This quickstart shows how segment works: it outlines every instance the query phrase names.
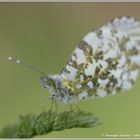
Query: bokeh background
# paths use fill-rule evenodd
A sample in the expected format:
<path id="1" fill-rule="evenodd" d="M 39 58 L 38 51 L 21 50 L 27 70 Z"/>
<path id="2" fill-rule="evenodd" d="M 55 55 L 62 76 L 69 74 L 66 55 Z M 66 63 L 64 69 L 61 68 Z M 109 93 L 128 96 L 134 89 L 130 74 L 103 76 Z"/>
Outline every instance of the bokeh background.
<path id="1" fill-rule="evenodd" d="M 112 19 L 119 16 L 133 16 L 140 20 L 140 3 L 0 3 L 0 128 L 7 124 L 11 124 L 16 121 L 17 117 L 21 114 L 34 113 L 40 112 L 44 99 L 47 94 L 42 88 L 39 81 L 40 75 L 26 68 L 12 63 L 7 60 L 7 56 L 12 56 L 20 59 L 41 69 L 48 74 L 54 74 L 59 73 L 72 51 L 86 33 L 92 29 L 96 29 Z M 112 137 L 106 135 L 119 135 L 116 137 L 121 137 L 126 134 L 130 137 L 140 137 L 140 77 L 139 77 L 132 90 L 126 92 L 115 96 L 110 96 L 108 97 L 82 101 L 77 104 L 83 110 L 91 112 L 97 116 L 103 124 L 92 128 L 71 129 L 57 132 L 52 132 L 46 135 L 40 136 L 38 137 Z M 48 100 L 47 105 L 49 109 L 50 102 Z"/>

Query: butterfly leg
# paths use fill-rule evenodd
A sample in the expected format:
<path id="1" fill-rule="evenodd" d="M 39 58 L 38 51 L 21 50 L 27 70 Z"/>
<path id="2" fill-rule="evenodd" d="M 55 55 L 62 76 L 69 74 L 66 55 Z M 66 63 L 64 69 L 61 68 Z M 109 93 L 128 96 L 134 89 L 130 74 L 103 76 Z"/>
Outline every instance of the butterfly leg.
<path id="1" fill-rule="evenodd" d="M 69 104 L 70 111 L 73 111 L 73 108 L 72 104 Z"/>
<path id="2" fill-rule="evenodd" d="M 58 107 L 56 95 L 53 95 L 49 97 L 51 100 L 51 106 L 50 110 L 52 110 L 52 112 L 55 108 L 57 111 L 57 107 Z"/>
<path id="3" fill-rule="evenodd" d="M 78 106 L 77 104 L 76 107 L 79 112 L 81 112 L 81 110 Z"/>
<path id="4" fill-rule="evenodd" d="M 57 100 L 56 98 L 53 98 L 54 108 L 56 111 L 58 109 L 58 105 Z"/>
<path id="5" fill-rule="evenodd" d="M 51 100 L 51 106 L 48 112 L 49 118 L 48 116 L 49 120 L 48 118 L 48 123 L 50 123 L 51 119 L 54 118 L 55 114 L 53 112 L 55 99 L 55 96 L 51 96 L 49 97 Z"/>
<path id="6" fill-rule="evenodd" d="M 74 102 L 74 104 L 76 108 L 79 112 L 82 112 L 77 103 L 78 102 Z"/>
<path id="7" fill-rule="evenodd" d="M 51 98 L 51 106 L 50 110 L 52 111 L 54 106 L 54 96 L 53 95 L 49 98 Z"/>
<path id="8" fill-rule="evenodd" d="M 44 112 L 45 112 L 46 102 L 47 104 L 48 97 L 44 97 L 46 98 L 43 98 L 43 103 L 39 112 L 38 111 L 38 115 L 39 115 Z"/>

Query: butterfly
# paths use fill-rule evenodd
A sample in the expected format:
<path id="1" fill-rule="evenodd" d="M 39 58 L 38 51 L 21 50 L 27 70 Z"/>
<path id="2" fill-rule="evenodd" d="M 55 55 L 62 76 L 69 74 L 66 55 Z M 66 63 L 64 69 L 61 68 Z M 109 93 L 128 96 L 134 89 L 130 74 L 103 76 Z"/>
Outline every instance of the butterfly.
<path id="1" fill-rule="evenodd" d="M 17 59 L 11 57 L 7 58 L 17 63 L 33 69 L 41 73 L 40 81 L 42 86 L 51 93 L 51 97 L 52 97 L 64 103 L 70 103 L 75 100 L 91 98 L 102 97 L 109 95 L 114 95 L 120 91 L 128 90 L 132 88 L 132 86 L 136 79 L 138 75 L 140 66 L 140 22 L 132 17 L 127 17 L 123 16 L 125 17 L 116 18 L 99 28 L 95 30 L 91 30 L 80 42 L 74 50 L 70 56 L 67 62 L 63 68 L 62 68 L 61 72 L 55 75 L 47 75 L 41 71 Z"/>

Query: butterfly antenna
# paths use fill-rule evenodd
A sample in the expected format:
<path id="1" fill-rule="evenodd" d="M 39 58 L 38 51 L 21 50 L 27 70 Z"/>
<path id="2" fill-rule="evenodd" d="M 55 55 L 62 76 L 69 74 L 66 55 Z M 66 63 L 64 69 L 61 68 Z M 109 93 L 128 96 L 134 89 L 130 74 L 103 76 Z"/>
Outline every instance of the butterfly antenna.
<path id="1" fill-rule="evenodd" d="M 45 73 L 38 69 L 30 65 L 29 65 L 18 59 L 12 58 L 13 57 L 8 57 L 8 61 L 9 60 L 17 64 L 19 64 L 23 66 L 31 69 L 35 71 L 41 73 L 39 74 L 45 75 Z"/>

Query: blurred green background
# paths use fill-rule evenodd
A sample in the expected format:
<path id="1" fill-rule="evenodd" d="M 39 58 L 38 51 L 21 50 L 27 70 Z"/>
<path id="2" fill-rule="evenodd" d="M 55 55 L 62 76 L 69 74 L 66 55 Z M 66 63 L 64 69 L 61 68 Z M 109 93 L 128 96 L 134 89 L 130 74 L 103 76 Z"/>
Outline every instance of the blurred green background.
<path id="1" fill-rule="evenodd" d="M 92 29 L 95 29 L 103 25 L 108 21 L 116 17 L 125 15 L 126 16 L 133 16 L 140 20 L 140 3 L 0 3 L 0 128 L 7 124 L 11 124 L 16 121 L 19 114 L 35 113 L 39 113 L 43 104 L 44 97 L 46 96 L 46 92 L 42 88 L 39 81 L 40 75 L 30 70 L 18 65 L 12 63 L 7 60 L 8 55 L 18 58 L 43 70 L 48 74 L 54 74 L 59 73 L 72 51 L 86 33 Z M 47 135 L 43 135 L 43 137 L 111 137 L 106 134 L 120 135 L 116 137 L 121 137 L 121 134 L 128 134 L 128 137 L 140 137 L 140 85 L 139 87 L 140 79 L 140 75 L 132 90 L 128 91 L 126 95 L 125 93 L 113 96 L 97 99 L 81 101 L 78 104 L 81 109 L 91 112 L 97 116 L 103 124 L 99 126 L 91 128 L 72 129 L 56 132 L 52 132 Z M 49 103 L 47 103 L 48 109 L 49 107 Z"/>

